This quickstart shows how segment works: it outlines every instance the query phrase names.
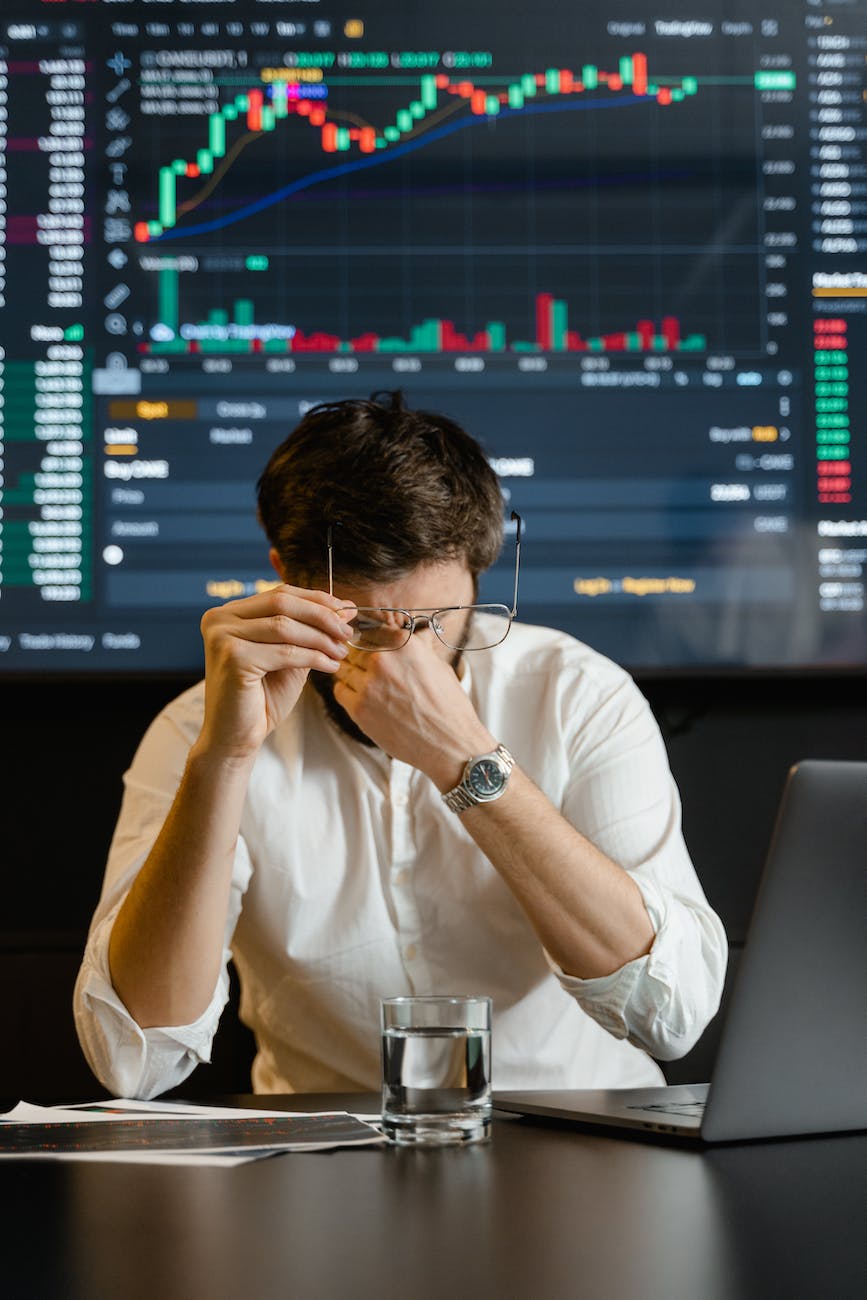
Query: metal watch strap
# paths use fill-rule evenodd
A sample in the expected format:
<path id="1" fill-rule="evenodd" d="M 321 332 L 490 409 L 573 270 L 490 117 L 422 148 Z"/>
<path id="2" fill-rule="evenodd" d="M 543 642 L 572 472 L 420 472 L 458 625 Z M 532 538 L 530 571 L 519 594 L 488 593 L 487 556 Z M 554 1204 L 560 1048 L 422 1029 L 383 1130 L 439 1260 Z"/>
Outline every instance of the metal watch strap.
<path id="1" fill-rule="evenodd" d="M 442 795 L 442 800 L 451 811 L 459 813 L 488 801 L 476 797 L 469 789 L 466 783 L 466 771 L 475 761 L 488 755 L 477 755 L 468 760 L 463 777 L 457 786 Z M 506 779 L 514 766 L 514 758 L 503 744 L 498 744 L 495 750 L 490 752 L 498 757 L 506 768 Z"/>

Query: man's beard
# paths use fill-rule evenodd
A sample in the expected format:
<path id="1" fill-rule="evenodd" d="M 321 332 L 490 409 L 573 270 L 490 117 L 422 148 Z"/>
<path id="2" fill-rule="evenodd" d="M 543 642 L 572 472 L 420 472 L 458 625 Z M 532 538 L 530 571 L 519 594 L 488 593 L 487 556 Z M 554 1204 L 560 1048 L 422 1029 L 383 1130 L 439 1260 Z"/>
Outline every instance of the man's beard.
<path id="1" fill-rule="evenodd" d="M 309 677 L 310 683 L 322 701 L 329 718 L 345 735 L 369 748 L 378 748 L 375 742 L 361 730 L 343 707 L 334 699 L 334 678 L 332 674 L 311 670 Z M 450 660 L 451 666 L 457 674 L 463 654 L 463 649 L 455 649 Z"/>
<path id="2" fill-rule="evenodd" d="M 334 699 L 334 679 L 332 674 L 311 670 L 309 677 L 310 683 L 322 701 L 329 718 L 345 735 L 369 748 L 378 748 L 375 744 L 357 725 L 342 706 Z"/>

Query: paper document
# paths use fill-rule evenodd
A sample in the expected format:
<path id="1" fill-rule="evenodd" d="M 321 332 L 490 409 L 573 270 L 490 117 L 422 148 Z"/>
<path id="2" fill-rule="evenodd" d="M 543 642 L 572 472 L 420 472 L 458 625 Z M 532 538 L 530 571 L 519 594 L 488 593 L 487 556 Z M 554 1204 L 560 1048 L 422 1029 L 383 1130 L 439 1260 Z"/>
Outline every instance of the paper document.
<path id="1" fill-rule="evenodd" d="M 196 1106 L 181 1102 L 144 1102 L 128 1099 L 116 1099 L 71 1107 L 43 1107 L 22 1101 L 12 1110 L 0 1116 L 0 1159 L 102 1160 L 144 1163 L 234 1165 L 284 1152 L 325 1150 L 340 1146 L 382 1144 L 385 1138 L 373 1124 L 342 1111 L 310 1113 Z"/>

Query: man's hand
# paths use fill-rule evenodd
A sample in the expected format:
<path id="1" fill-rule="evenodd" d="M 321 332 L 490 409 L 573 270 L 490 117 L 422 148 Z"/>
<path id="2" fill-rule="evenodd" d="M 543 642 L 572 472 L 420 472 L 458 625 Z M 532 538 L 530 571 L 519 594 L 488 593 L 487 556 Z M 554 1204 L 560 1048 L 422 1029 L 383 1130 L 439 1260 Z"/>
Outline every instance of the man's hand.
<path id="1" fill-rule="evenodd" d="M 496 742 L 477 715 L 454 670 L 430 629 L 414 633 L 407 645 L 396 651 L 380 653 L 353 650 L 340 666 L 335 680 L 334 697 L 356 724 L 387 754 L 426 773 L 443 792 L 457 784 L 468 756 L 494 749 Z"/>
<path id="2" fill-rule="evenodd" d="M 263 594 L 230 602 L 207 611 L 200 622 L 205 646 L 205 714 L 202 732 L 192 748 L 178 791 L 161 831 L 119 911 L 110 938 L 109 961 L 114 988 L 140 1026 L 185 1025 L 200 1017 L 211 1000 L 221 967 L 225 927 L 238 835 L 252 762 L 265 738 L 293 710 L 311 668 L 334 673 L 347 654 L 349 608 L 327 593 L 282 585 Z"/>
<path id="3" fill-rule="evenodd" d="M 334 674 L 347 654 L 348 622 L 354 610 L 328 593 L 281 585 L 263 594 L 232 601 L 206 611 L 201 621 L 206 663 L 205 718 L 198 747 L 222 756 L 248 758 L 254 755 L 269 734 L 294 708 L 311 668 Z"/>

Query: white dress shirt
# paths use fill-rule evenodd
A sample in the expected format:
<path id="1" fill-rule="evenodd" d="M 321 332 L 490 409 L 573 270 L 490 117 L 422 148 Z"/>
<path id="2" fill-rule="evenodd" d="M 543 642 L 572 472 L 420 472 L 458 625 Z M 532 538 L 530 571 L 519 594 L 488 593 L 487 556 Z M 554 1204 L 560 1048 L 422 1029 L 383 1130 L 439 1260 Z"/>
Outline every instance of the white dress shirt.
<path id="1" fill-rule="evenodd" d="M 515 624 L 502 645 L 464 657 L 462 679 L 480 718 L 568 821 L 633 876 L 641 891 L 656 935 L 651 952 L 605 977 L 585 980 L 568 976 L 547 956 L 510 890 L 423 773 L 343 735 L 310 687 L 261 749 L 251 774 L 235 859 L 223 955 L 235 961 L 241 985 L 240 1015 L 257 1039 L 252 1085 L 257 1092 L 378 1090 L 380 1080 L 379 998 L 412 993 L 484 993 L 493 999 L 493 1083 L 496 1088 L 616 1087 L 659 1083 L 662 1072 L 651 1058 L 674 1059 L 688 1051 L 718 1007 L 727 957 L 724 929 L 703 894 L 681 835 L 679 799 L 656 722 L 643 696 L 626 672 L 575 639 L 550 629 Z M 125 776 L 125 794 L 75 991 L 75 1017 L 81 1045 L 98 1079 L 117 1095 L 151 1097 L 180 1083 L 199 1062 L 207 1061 L 229 986 L 225 967 L 206 1012 L 192 1025 L 140 1029 L 111 985 L 107 951 L 112 923 L 166 816 L 203 720 L 204 690 L 201 682 L 170 703 L 151 724 Z"/>

